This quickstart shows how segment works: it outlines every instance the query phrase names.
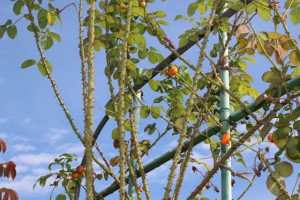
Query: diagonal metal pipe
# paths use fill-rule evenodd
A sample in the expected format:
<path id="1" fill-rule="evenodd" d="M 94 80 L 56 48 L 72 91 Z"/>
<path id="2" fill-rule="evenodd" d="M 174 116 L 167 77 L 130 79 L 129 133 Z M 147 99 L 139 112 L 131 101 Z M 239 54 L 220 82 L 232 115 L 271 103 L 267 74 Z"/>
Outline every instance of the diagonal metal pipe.
<path id="1" fill-rule="evenodd" d="M 289 91 L 290 91 L 296 87 L 300 87 L 300 76 L 298 76 L 293 79 L 286 82 L 286 85 L 281 84 L 281 85 L 276 87 L 271 90 L 267 90 L 261 95 L 252 103 L 247 106 L 250 111 L 254 112 L 263 107 L 266 102 L 264 98 L 264 94 L 270 94 L 268 93 L 274 94 L 274 97 L 279 97 L 285 95 Z M 172 159 L 174 156 L 177 148 L 176 147 L 171 150 L 165 153 L 159 157 L 150 162 L 144 166 L 145 173 L 149 172 Z M 201 133 L 196 137 L 194 142 L 194 146 L 202 142 L 206 139 L 216 134 L 220 131 L 220 128 L 216 126 L 213 126 L 208 128 Z M 101 198 L 103 198 L 111 194 L 115 191 L 119 189 L 119 185 L 115 182 L 109 186 L 105 189 L 99 193 L 98 193 Z M 231 123 L 237 122 L 244 118 L 248 115 L 244 109 L 240 109 L 231 115 L 230 120 Z M 188 148 L 190 142 L 189 140 L 184 143 L 184 146 L 181 152 L 185 152 Z M 137 172 L 137 179 L 141 176 L 139 172 Z M 128 177 L 125 181 L 128 182 Z"/>

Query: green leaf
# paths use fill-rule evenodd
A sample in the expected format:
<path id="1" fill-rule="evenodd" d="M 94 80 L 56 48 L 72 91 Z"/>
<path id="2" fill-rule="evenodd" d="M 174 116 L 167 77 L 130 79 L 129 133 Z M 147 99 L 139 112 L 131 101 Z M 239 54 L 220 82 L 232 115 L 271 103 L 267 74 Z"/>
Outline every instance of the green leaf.
<path id="1" fill-rule="evenodd" d="M 146 41 L 142 34 L 137 33 L 133 35 L 135 43 L 137 44 L 140 49 L 142 49 L 146 48 Z"/>
<path id="2" fill-rule="evenodd" d="M 165 18 L 167 16 L 165 12 L 161 11 L 158 11 L 153 13 L 154 14 L 156 18 Z"/>
<path id="3" fill-rule="evenodd" d="M 299 160 L 300 158 L 300 151 L 299 149 L 300 141 L 298 137 L 290 137 L 287 142 L 286 145 L 286 149 L 287 155 L 288 155 L 290 160 L 294 161 L 295 160 Z"/>
<path id="4" fill-rule="evenodd" d="M 299 23 L 300 23 L 300 7 L 298 6 L 296 7 L 295 7 L 291 10 L 290 14 L 290 18 L 292 22 L 296 25 Z"/>
<path id="5" fill-rule="evenodd" d="M 280 76 L 276 74 L 271 71 L 268 71 L 264 73 L 262 77 L 262 80 L 265 82 L 271 83 L 276 82 L 279 78 L 280 80 Z"/>
<path id="6" fill-rule="evenodd" d="M 277 172 L 278 172 L 281 177 L 286 177 L 286 178 L 292 175 L 293 173 L 293 165 L 290 163 L 286 161 L 282 161 L 284 162 L 281 162 L 275 165 L 274 167 L 276 171 Z"/>
<path id="7" fill-rule="evenodd" d="M 12 25 L 7 28 L 7 33 L 10 38 L 13 39 L 17 36 L 17 29 L 15 25 Z"/>
<path id="8" fill-rule="evenodd" d="M 50 36 L 48 36 L 44 44 L 44 49 L 46 50 L 50 49 L 53 45 L 54 41 L 53 43 L 53 38 Z"/>
<path id="9" fill-rule="evenodd" d="M 270 20 L 271 16 L 271 12 L 270 8 L 267 8 L 269 7 L 263 5 L 257 4 L 257 9 L 258 13 L 262 19 L 266 21 Z"/>
<path id="10" fill-rule="evenodd" d="M 188 39 L 185 37 L 184 37 L 180 39 L 179 44 L 180 49 L 181 48 L 185 46 L 188 42 Z"/>
<path id="11" fill-rule="evenodd" d="M 153 51 L 149 51 L 148 54 L 148 60 L 153 64 L 154 64 L 158 61 L 156 56 L 154 52 Z"/>
<path id="12" fill-rule="evenodd" d="M 42 7 L 39 11 L 37 16 L 38 22 L 40 28 L 43 29 L 47 26 L 48 22 L 48 14 L 47 10 L 43 9 Z"/>
<path id="13" fill-rule="evenodd" d="M 181 131 L 183 127 L 184 117 L 179 117 L 181 118 L 177 118 L 175 121 L 175 124 L 174 124 L 177 129 L 180 129 L 177 131 Z"/>
<path id="14" fill-rule="evenodd" d="M 176 118 L 183 116 L 186 112 L 185 108 L 181 105 L 179 105 L 175 106 L 175 107 L 172 111 L 172 115 L 175 119 Z"/>
<path id="15" fill-rule="evenodd" d="M 13 12 L 14 10 L 15 15 L 18 15 L 22 13 L 24 5 L 24 2 L 21 0 L 17 0 L 19 1 L 16 1 L 13 7 Z"/>
<path id="16" fill-rule="evenodd" d="M 61 42 L 61 38 L 60 35 L 54 32 L 50 32 L 49 35 L 54 39 L 59 42 Z"/>
<path id="17" fill-rule="evenodd" d="M 112 139 L 115 140 L 120 138 L 120 133 L 118 129 L 119 128 L 115 128 L 114 130 L 113 128 L 112 135 Z"/>
<path id="18" fill-rule="evenodd" d="M 45 69 L 44 63 L 43 65 L 40 61 L 37 65 L 40 72 L 43 76 L 46 76 L 47 74 L 46 67 Z M 46 62 L 47 68 L 49 73 L 52 73 L 52 66 L 50 62 L 46 60 Z"/>
<path id="19" fill-rule="evenodd" d="M 113 167 L 114 167 L 119 164 L 120 160 L 120 158 L 121 157 L 117 156 L 113 158 L 109 161 L 109 164 Z"/>
<path id="20" fill-rule="evenodd" d="M 207 9 L 207 5 L 200 3 L 202 4 L 199 4 L 197 8 L 200 14 L 202 14 L 202 15 L 206 13 Z"/>
<path id="21" fill-rule="evenodd" d="M 63 194 L 59 194 L 56 198 L 56 200 L 66 200 L 67 199 L 65 195 Z"/>
<path id="22" fill-rule="evenodd" d="M 179 20 L 184 18 L 184 16 L 182 15 L 177 15 L 174 20 L 174 21 Z"/>
<path id="23" fill-rule="evenodd" d="M 4 35 L 5 31 L 7 30 L 5 26 L 0 26 L 0 40 Z"/>
<path id="24" fill-rule="evenodd" d="M 140 111 L 140 116 L 145 119 L 146 117 L 147 119 L 150 113 L 150 111 L 148 107 L 147 106 L 143 106 Z"/>
<path id="25" fill-rule="evenodd" d="M 189 17 L 190 17 L 194 15 L 196 10 L 197 10 L 198 5 L 196 4 L 198 3 L 192 3 L 188 6 L 187 13 Z"/>
<path id="26" fill-rule="evenodd" d="M 160 114 L 160 110 L 159 107 L 155 106 L 152 106 L 151 109 L 151 116 L 155 119 L 159 118 Z"/>
<path id="27" fill-rule="evenodd" d="M 146 50 L 139 50 L 138 53 L 138 57 L 141 59 L 143 59 L 147 57 L 148 53 Z"/>
<path id="28" fill-rule="evenodd" d="M 152 135 L 156 129 L 156 123 L 152 123 L 154 124 L 149 124 L 144 128 L 144 132 L 148 132 L 149 135 Z"/>
<path id="29" fill-rule="evenodd" d="M 298 120 L 294 122 L 293 127 L 295 130 L 300 130 L 300 120 Z"/>
<path id="30" fill-rule="evenodd" d="M 150 81 L 149 79 L 149 84 L 150 88 L 154 91 L 157 91 L 160 84 L 159 82 L 151 79 Z"/>
<path id="31" fill-rule="evenodd" d="M 292 64 L 296 66 L 300 66 L 300 54 L 295 50 L 293 50 L 290 55 L 289 57 Z"/>
<path id="32" fill-rule="evenodd" d="M 279 196 L 281 194 L 280 190 L 277 186 L 275 182 L 271 176 L 270 174 L 267 179 L 267 180 L 266 184 L 269 191 L 276 196 Z M 278 173 L 274 172 L 276 173 L 272 173 L 272 176 L 278 180 L 282 185 L 285 189 L 285 183 L 282 177 L 280 177 Z"/>
<path id="33" fill-rule="evenodd" d="M 239 75 L 242 76 L 240 77 L 248 81 L 249 82 L 253 82 L 254 81 L 252 77 L 248 74 L 243 74 Z"/>
<path id="34" fill-rule="evenodd" d="M 168 26 L 169 24 L 167 21 L 163 20 L 157 20 L 157 24 L 158 23 L 162 25 Z"/>
<path id="35" fill-rule="evenodd" d="M 32 59 L 31 59 L 24 61 L 21 66 L 21 68 L 26 68 L 36 64 L 36 61 Z"/>

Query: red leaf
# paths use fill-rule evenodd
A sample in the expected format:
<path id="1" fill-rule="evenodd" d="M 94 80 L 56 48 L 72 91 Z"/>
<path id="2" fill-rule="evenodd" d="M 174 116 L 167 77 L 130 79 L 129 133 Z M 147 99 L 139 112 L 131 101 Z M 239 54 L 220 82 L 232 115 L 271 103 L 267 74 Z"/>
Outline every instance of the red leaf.
<path id="1" fill-rule="evenodd" d="M 13 181 L 15 179 L 16 175 L 16 164 L 12 161 L 8 161 L 6 164 L 6 168 L 4 172 L 5 176 L 8 178 L 12 177 Z"/>
<path id="2" fill-rule="evenodd" d="M 4 154 L 6 150 L 6 144 L 1 138 L 0 140 L 0 153 L 2 151 Z"/>
<path id="3" fill-rule="evenodd" d="M 8 200 L 9 198 L 9 196 L 6 190 L 5 193 L 3 200 Z"/>
<path id="4" fill-rule="evenodd" d="M 7 189 L 6 194 L 8 194 L 11 200 L 18 200 L 19 199 L 18 195 L 15 191 L 11 189 Z"/>
<path id="5" fill-rule="evenodd" d="M 5 169 L 3 165 L 5 164 L 1 163 L 0 166 L 0 177 L 2 177 Z M 0 198 L 0 200 L 1 200 L 1 199 Z"/>
<path id="6" fill-rule="evenodd" d="M 11 189 L 5 188 L 1 188 L 0 191 L 0 200 L 19 200 L 19 196 L 18 196 L 17 192 Z M 4 193 L 4 197 L 2 198 L 3 195 L 1 194 Z"/>

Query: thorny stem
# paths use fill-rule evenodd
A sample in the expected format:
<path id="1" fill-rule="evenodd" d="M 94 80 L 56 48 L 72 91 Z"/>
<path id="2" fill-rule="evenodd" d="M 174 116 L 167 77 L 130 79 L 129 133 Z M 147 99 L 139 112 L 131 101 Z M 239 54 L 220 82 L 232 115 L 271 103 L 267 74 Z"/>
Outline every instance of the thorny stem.
<path id="1" fill-rule="evenodd" d="M 119 79 L 119 89 L 118 110 L 117 120 L 118 122 L 118 127 L 120 135 L 119 139 L 120 143 L 120 196 L 120 200 L 125 200 L 125 191 L 126 177 L 125 173 L 126 169 L 126 158 L 125 151 L 126 149 L 124 139 L 125 136 L 124 131 L 124 119 L 125 109 L 124 100 L 125 102 L 124 95 L 125 95 L 126 69 L 127 57 L 128 39 L 130 31 L 131 18 L 132 6 L 132 0 L 128 0 L 128 5 L 126 11 L 126 22 L 125 26 L 123 43 L 122 48 L 121 63 L 119 67 L 120 74 Z"/>
<path id="2" fill-rule="evenodd" d="M 266 159 L 264 155 L 262 154 L 260 154 L 260 157 L 261 159 L 265 164 L 266 165 L 269 172 L 272 180 L 273 180 L 280 191 L 280 193 L 284 195 L 286 199 L 291 199 L 291 196 L 285 188 L 285 186 L 277 179 L 279 178 L 274 177 L 273 172 L 269 163 Z"/>
<path id="3" fill-rule="evenodd" d="M 32 26 L 36 44 L 40 55 L 42 64 L 44 65 L 47 76 L 47 77 L 49 80 L 54 91 L 56 97 L 68 120 L 73 130 L 82 143 L 84 143 L 83 137 L 82 137 L 74 123 L 74 122 L 67 108 L 60 95 L 59 91 L 55 82 L 51 75 L 50 71 L 49 71 L 47 63 L 41 46 L 39 39 L 38 29 L 34 21 L 34 17 L 33 17 L 31 8 L 27 4 L 27 6 L 29 13 L 30 21 Z"/>
<path id="4" fill-rule="evenodd" d="M 120 185 L 120 181 L 116 175 L 109 169 L 107 169 L 99 159 L 94 155 L 93 154 L 93 158 L 96 163 L 103 169 L 105 173 L 109 174 L 115 181 L 116 183 Z M 127 192 L 125 191 L 126 198 L 129 200 L 130 200 L 130 198 Z M 101 196 L 100 199 L 102 200 Z"/>
<path id="5" fill-rule="evenodd" d="M 145 192 L 145 193 L 147 200 L 151 200 L 149 187 L 148 184 L 146 177 L 146 175 L 142 161 L 139 151 L 139 143 L 136 130 L 134 121 L 134 117 L 132 111 L 130 111 L 130 120 L 132 127 L 132 134 L 131 134 L 134 141 L 135 153 L 137 161 L 137 163 L 139 167 L 139 171 L 141 175 L 144 188 Z"/>
<path id="6" fill-rule="evenodd" d="M 190 96 L 188 100 L 187 101 L 187 108 L 182 127 L 183 127 L 178 142 L 178 147 L 175 153 L 172 164 L 170 173 L 168 179 L 167 186 L 165 189 L 164 198 L 162 199 L 167 200 L 168 200 L 170 196 L 171 188 L 173 184 L 173 180 L 175 177 L 176 170 L 178 163 L 178 159 L 180 155 L 183 145 L 183 143 L 186 137 L 187 130 L 188 124 L 188 120 L 191 113 L 194 102 L 195 92 L 196 94 L 197 89 L 197 85 L 202 65 L 203 65 L 204 56 L 206 48 L 206 46 L 208 42 L 208 38 L 211 26 L 212 26 L 213 19 L 219 0 L 216 0 L 213 5 L 212 12 L 208 21 L 208 23 L 204 39 L 203 41 L 199 59 L 198 63 L 193 80 L 192 91 Z"/>
<path id="7" fill-rule="evenodd" d="M 198 118 L 194 128 L 194 132 L 191 137 L 189 146 L 187 151 L 183 162 L 181 165 L 180 170 L 177 181 L 172 199 L 178 199 L 178 198 L 182 184 L 185 174 L 192 151 L 194 145 L 194 141 L 197 134 L 199 134 L 200 130 L 200 127 L 204 119 L 205 112 L 198 117 Z M 204 96 L 203 104 L 204 103 L 206 104 L 209 98 L 211 90 L 211 87 Z M 201 109 L 199 113 L 203 113 L 203 109 Z"/>
<path id="8" fill-rule="evenodd" d="M 84 32 L 83 28 L 82 11 L 83 0 L 80 0 L 79 3 L 78 17 L 79 23 L 79 51 L 81 62 L 81 66 L 82 84 L 82 89 L 83 101 L 83 105 L 84 109 L 86 107 L 87 97 L 87 84 L 86 75 L 85 60 L 84 49 L 83 36 Z"/>
<path id="9" fill-rule="evenodd" d="M 84 108 L 85 116 L 85 144 L 86 166 L 87 171 L 86 176 L 86 188 L 87 186 L 86 197 L 88 199 L 94 199 L 93 173 L 93 164 L 92 166 L 93 158 L 93 154 L 92 150 L 93 146 L 93 119 L 94 97 L 94 74 L 95 76 L 94 67 L 94 51 L 95 29 L 95 0 L 91 0 L 89 3 L 89 9 L 88 13 L 89 17 L 88 38 L 88 48 L 87 52 L 88 60 L 88 66 L 87 77 L 88 75 L 87 86 L 86 107 Z"/>
<path id="10" fill-rule="evenodd" d="M 143 200 L 142 199 L 140 192 L 138 190 L 137 179 L 135 175 L 135 172 L 131 164 L 130 159 L 127 153 L 126 154 L 126 159 L 128 166 L 129 171 L 129 175 L 132 180 L 132 182 L 134 186 L 137 196 L 139 200 Z M 126 148 L 128 151 L 127 145 Z"/>
<path id="11" fill-rule="evenodd" d="M 108 13 L 108 2 L 109 4 L 108 0 L 105 0 L 105 6 L 104 10 L 105 14 L 105 38 L 106 36 L 105 45 L 106 61 L 106 65 L 107 69 L 109 66 L 110 68 L 111 62 L 109 54 L 109 43 L 108 45 L 109 37 L 109 32 Z M 114 89 L 110 73 L 108 76 L 107 74 L 108 83 L 111 96 L 111 98 L 113 105 L 113 113 L 115 114 L 117 110 L 117 104 L 115 100 Z"/>

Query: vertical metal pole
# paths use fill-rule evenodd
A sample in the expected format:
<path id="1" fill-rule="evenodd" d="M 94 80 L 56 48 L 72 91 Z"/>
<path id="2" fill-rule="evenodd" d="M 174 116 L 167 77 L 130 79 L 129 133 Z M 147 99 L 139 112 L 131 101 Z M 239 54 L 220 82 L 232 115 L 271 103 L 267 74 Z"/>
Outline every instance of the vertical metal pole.
<path id="1" fill-rule="evenodd" d="M 141 93 L 142 93 L 140 89 L 138 92 L 137 90 L 136 96 L 133 96 L 133 112 L 134 120 L 135 132 L 137 133 L 139 132 L 140 120 L 140 111 L 141 103 L 140 105 Z M 131 198 L 131 200 L 136 200 L 137 198 L 137 194 L 131 178 L 129 178 L 128 187 L 128 191 L 129 195 Z M 130 160 L 131 165 L 135 173 L 135 177 L 136 176 L 137 168 L 137 161 L 131 157 Z M 139 67 L 137 70 L 138 74 L 140 74 L 141 73 L 141 69 Z M 131 147 L 130 145 L 130 151 L 134 150 L 133 149 L 132 145 Z"/>
<path id="2" fill-rule="evenodd" d="M 224 49 L 224 48 L 227 38 L 227 33 L 221 31 L 220 46 L 221 52 L 224 50 L 224 57 L 222 58 L 224 62 L 220 62 L 224 64 L 222 65 L 224 66 L 220 66 L 220 76 L 223 83 L 227 89 L 229 89 L 229 85 L 230 77 L 229 79 L 228 60 L 228 48 Z M 221 90 L 220 98 L 221 104 L 220 113 L 220 117 L 221 123 L 229 134 L 230 134 L 229 118 L 231 113 L 230 107 L 230 103 L 229 94 L 227 93 L 223 90 Z M 223 167 L 221 167 L 221 188 L 222 200 L 232 200 L 231 174 L 231 172 L 227 169 Z M 229 149 L 231 145 L 230 143 L 229 143 L 225 145 L 221 145 L 221 156 L 225 155 Z M 231 167 L 231 159 L 229 158 L 224 164 L 224 166 L 229 167 Z"/>

